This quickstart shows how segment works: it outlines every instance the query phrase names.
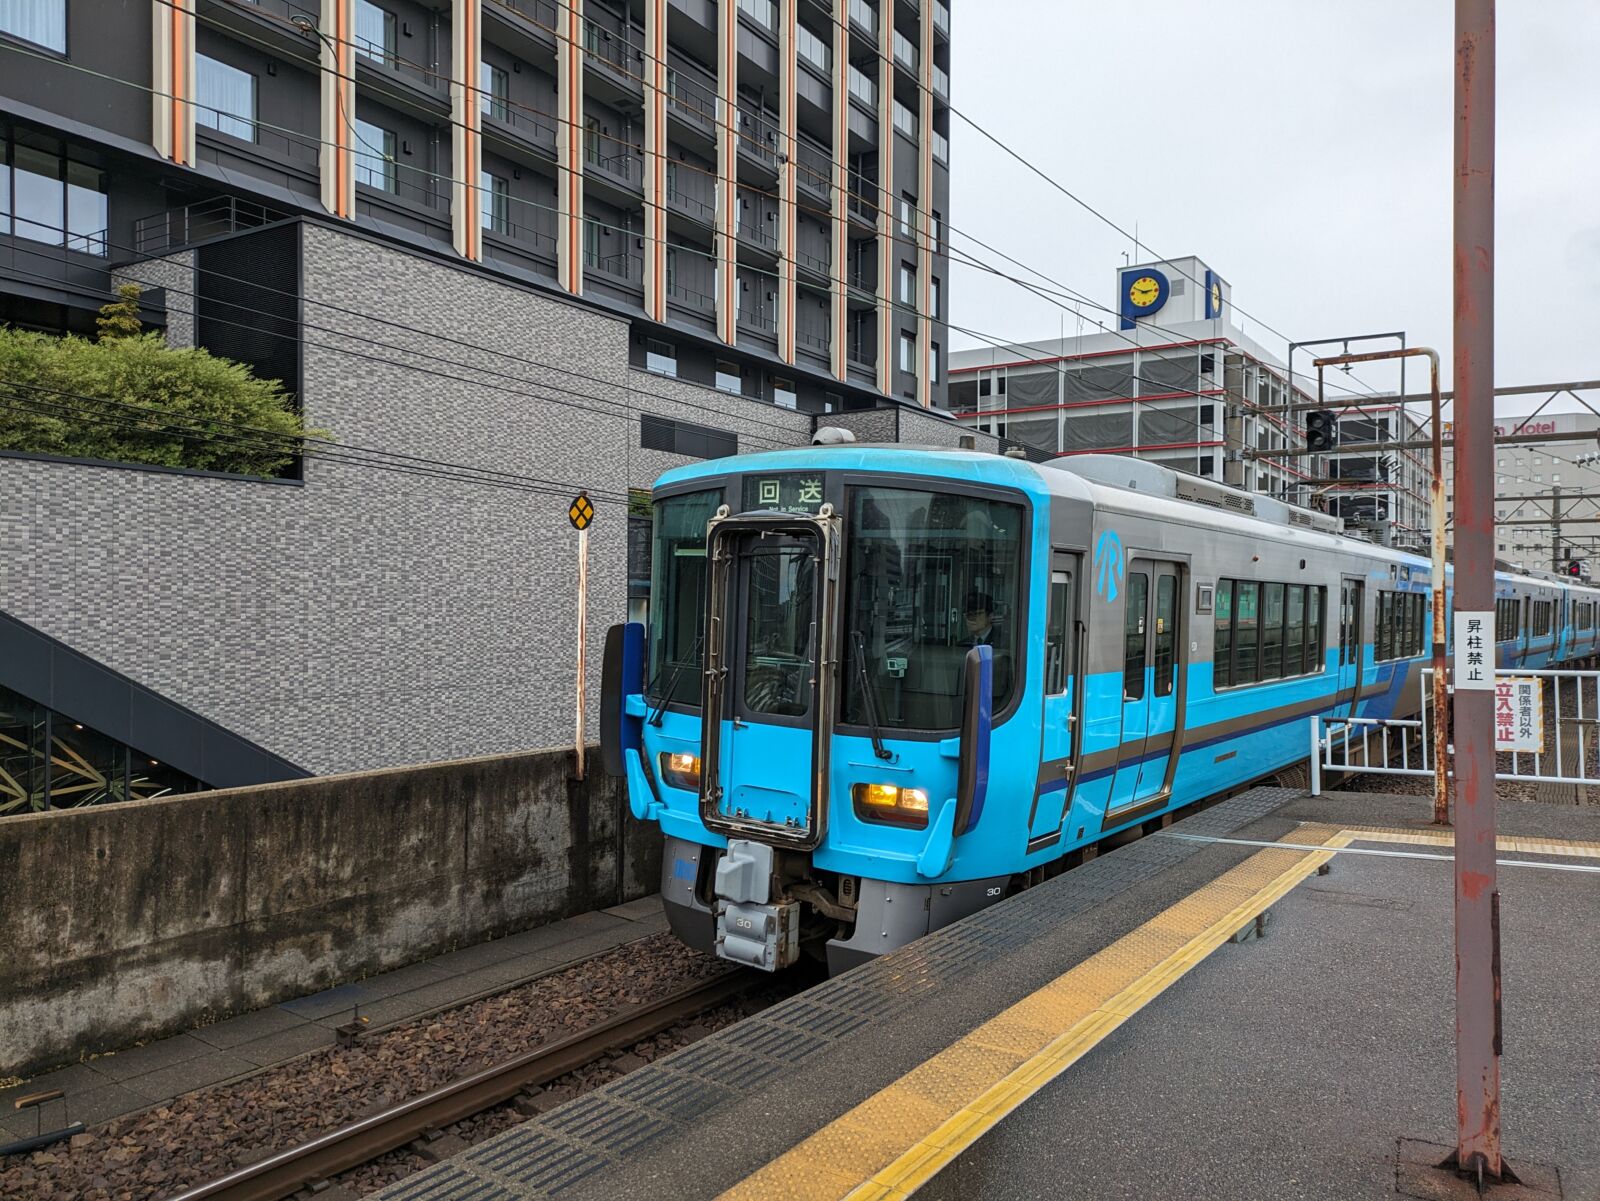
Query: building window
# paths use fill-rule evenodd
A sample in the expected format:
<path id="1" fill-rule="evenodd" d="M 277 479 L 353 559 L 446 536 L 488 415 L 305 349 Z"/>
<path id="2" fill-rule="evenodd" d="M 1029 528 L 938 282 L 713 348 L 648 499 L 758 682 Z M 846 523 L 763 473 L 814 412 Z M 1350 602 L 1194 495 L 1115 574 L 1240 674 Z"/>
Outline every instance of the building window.
<path id="1" fill-rule="evenodd" d="M 727 392 L 737 394 L 742 392 L 742 377 L 738 363 L 724 361 L 717 361 L 715 371 L 715 385 L 717 389 Z"/>
<path id="2" fill-rule="evenodd" d="M 690 457 L 707 458 L 729 457 L 738 453 L 738 436 L 731 432 L 666 418 L 648 413 L 641 413 L 641 449 L 664 451 Z"/>
<path id="3" fill-rule="evenodd" d="M 914 229 L 915 198 L 908 194 L 902 194 L 899 203 L 899 229 L 901 234 L 905 236 L 912 236 Z"/>
<path id="4" fill-rule="evenodd" d="M 774 377 L 772 383 L 774 404 L 780 407 L 792 410 L 797 409 L 797 395 L 793 380 L 789 379 Z"/>
<path id="5" fill-rule="evenodd" d="M 0 0 L 0 32 L 63 54 L 66 52 L 66 0 Z"/>
<path id="6" fill-rule="evenodd" d="M 504 70 L 485 62 L 480 64 L 480 103 L 482 111 L 486 114 L 502 121 L 509 121 L 509 74 Z"/>
<path id="7" fill-rule="evenodd" d="M 905 304 L 915 304 L 915 269 L 911 265 L 902 263 L 899 270 L 898 283 L 898 300 Z"/>
<path id="8" fill-rule="evenodd" d="M 799 55 L 823 71 L 829 71 L 831 64 L 831 56 L 829 44 L 803 25 L 796 25 L 796 48 Z"/>
<path id="9" fill-rule="evenodd" d="M 899 337 L 899 366 L 901 371 L 915 376 L 915 335 L 903 331 Z"/>
<path id="10" fill-rule="evenodd" d="M 354 41 L 357 52 L 375 61 L 386 63 L 393 62 L 397 53 L 397 25 L 395 15 L 368 0 L 357 0 L 355 12 Z"/>
<path id="11" fill-rule="evenodd" d="M 674 344 L 650 338 L 646 343 L 646 369 L 652 372 L 676 378 L 677 374 L 676 352 Z"/>
<path id="12" fill-rule="evenodd" d="M 589 218 L 584 218 L 584 246 L 585 266 L 597 266 L 600 258 L 599 252 L 600 224 L 596 220 Z"/>
<path id="13" fill-rule="evenodd" d="M 395 167 L 396 134 L 373 123 L 358 119 L 353 123 L 357 143 L 354 154 L 355 182 L 392 193 L 398 192 Z"/>
<path id="14" fill-rule="evenodd" d="M 206 56 L 196 54 L 196 94 L 195 117 L 196 123 L 247 141 L 256 140 L 256 79 L 250 73 Z"/>
<path id="15" fill-rule="evenodd" d="M 893 104 L 893 125 L 897 131 L 909 138 L 915 140 L 917 133 L 917 118 L 915 112 L 896 99 Z"/>
<path id="16" fill-rule="evenodd" d="M 5 142 L 0 147 L 0 235 L 13 234 L 17 237 L 99 257 L 106 254 L 107 204 L 105 174 L 98 169 L 51 152 Z"/>
<path id="17" fill-rule="evenodd" d="M 941 286 L 939 278 L 935 276 L 931 278 L 930 305 L 928 315 L 933 319 L 937 320 L 941 312 Z"/>
<path id="18" fill-rule="evenodd" d="M 939 343 L 930 343 L 930 373 L 929 380 L 930 384 L 936 384 L 940 382 L 940 362 L 941 356 Z"/>
<path id="19" fill-rule="evenodd" d="M 936 251 L 940 248 L 942 240 L 942 219 L 939 211 L 935 210 L 930 212 L 929 227 L 929 237 Z"/>
<path id="20" fill-rule="evenodd" d="M 669 295 L 676 293 L 677 258 L 677 248 L 668 246 L 665 251 L 665 282 L 666 290 Z"/>
<path id="21" fill-rule="evenodd" d="M 509 211 L 510 193 L 508 180 L 485 171 L 480 173 L 480 182 L 483 228 L 487 231 L 503 235 L 510 235 Z"/>

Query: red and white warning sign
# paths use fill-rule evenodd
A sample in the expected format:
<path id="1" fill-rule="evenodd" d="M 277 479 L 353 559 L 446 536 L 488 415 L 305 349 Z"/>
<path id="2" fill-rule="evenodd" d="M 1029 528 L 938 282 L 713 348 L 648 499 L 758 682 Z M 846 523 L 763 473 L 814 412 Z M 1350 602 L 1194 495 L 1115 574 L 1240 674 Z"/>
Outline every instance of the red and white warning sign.
<path id="1" fill-rule="evenodd" d="M 1496 677 L 1494 714 L 1496 750 L 1539 753 L 1543 750 L 1542 683 L 1536 676 Z"/>

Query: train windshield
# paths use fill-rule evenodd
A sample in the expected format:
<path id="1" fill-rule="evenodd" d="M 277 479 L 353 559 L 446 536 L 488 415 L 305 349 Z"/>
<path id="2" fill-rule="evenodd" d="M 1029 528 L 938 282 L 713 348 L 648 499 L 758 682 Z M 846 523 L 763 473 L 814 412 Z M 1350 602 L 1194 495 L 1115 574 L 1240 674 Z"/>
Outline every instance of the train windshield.
<path id="1" fill-rule="evenodd" d="M 723 499 L 719 489 L 678 495 L 658 502 L 655 511 L 649 632 L 650 662 L 647 695 L 652 704 L 699 704 L 703 658 L 702 635 L 706 602 L 706 528 Z"/>
<path id="2" fill-rule="evenodd" d="M 852 488 L 847 526 L 848 552 L 845 644 L 841 647 L 842 719 L 846 724 L 866 724 L 874 707 L 879 723 L 887 729 L 950 730 L 959 724 L 959 694 L 962 663 L 970 647 L 984 643 L 994 648 L 994 711 L 1001 712 L 1017 683 L 1023 609 L 1018 594 L 1025 511 L 1020 505 L 970 495 L 879 487 Z"/>

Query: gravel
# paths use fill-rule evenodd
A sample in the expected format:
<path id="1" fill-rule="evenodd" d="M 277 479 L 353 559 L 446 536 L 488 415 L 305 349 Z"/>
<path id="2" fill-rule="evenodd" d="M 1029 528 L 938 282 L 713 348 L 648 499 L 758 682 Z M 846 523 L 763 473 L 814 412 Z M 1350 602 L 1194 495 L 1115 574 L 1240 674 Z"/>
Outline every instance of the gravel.
<path id="1" fill-rule="evenodd" d="M 318 1051 L 239 1080 L 191 1093 L 161 1106 L 113 1120 L 61 1144 L 0 1163 L 0 1197 L 10 1201 L 158 1201 L 476 1070 L 589 1027 L 625 1006 L 645 1002 L 727 968 L 721 962 L 660 934 L 620 947 L 514 989 L 341 1046 Z M 590 1088 L 692 1039 L 686 1030 L 704 1032 L 738 1018 L 742 1007 L 730 1005 L 576 1073 L 550 1087 L 576 1091 Z M 350 1174 L 349 1189 L 367 1193 L 431 1161 L 420 1153 L 401 1152 Z M 463 1140 L 487 1137 L 518 1120 L 517 1110 L 505 1105 L 447 1131 Z"/>

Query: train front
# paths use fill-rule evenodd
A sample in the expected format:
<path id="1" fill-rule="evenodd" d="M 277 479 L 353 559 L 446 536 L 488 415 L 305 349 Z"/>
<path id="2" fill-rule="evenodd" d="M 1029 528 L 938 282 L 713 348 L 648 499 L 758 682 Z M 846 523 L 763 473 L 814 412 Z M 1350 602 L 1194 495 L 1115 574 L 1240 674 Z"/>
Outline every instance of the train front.
<path id="1" fill-rule="evenodd" d="M 824 952 L 833 971 L 896 947 L 1001 897 L 1016 869 L 1017 829 L 983 817 L 987 798 L 1013 773 L 1031 798 L 1039 751 L 1038 723 L 1009 721 L 1024 690 L 1028 610 L 1044 597 L 1030 595 L 1028 563 L 1040 557 L 1050 504 L 1035 467 L 992 455 L 844 445 L 747 456 L 672 470 L 656 486 L 649 622 L 612 628 L 607 643 L 603 740 L 608 770 L 625 775 L 634 816 L 659 823 L 665 836 L 662 893 L 676 936 L 731 961 L 772 970 Z"/>

